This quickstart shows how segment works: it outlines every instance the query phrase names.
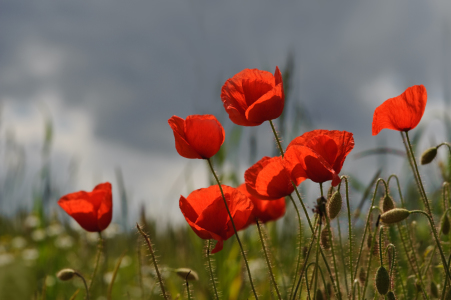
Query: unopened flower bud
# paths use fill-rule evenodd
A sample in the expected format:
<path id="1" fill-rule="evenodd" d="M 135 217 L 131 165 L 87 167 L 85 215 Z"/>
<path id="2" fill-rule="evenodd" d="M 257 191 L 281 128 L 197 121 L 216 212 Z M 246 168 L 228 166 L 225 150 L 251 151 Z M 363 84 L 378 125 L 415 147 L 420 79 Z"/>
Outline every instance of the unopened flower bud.
<path id="1" fill-rule="evenodd" d="M 422 155 L 421 156 L 421 165 L 429 164 L 436 156 L 437 154 L 437 147 L 433 147 L 424 151 Z"/>
<path id="2" fill-rule="evenodd" d="M 382 203 L 383 212 L 386 212 L 395 208 L 395 205 L 393 199 L 390 195 L 386 194 L 384 198 L 383 199 L 383 205 Z"/>
<path id="3" fill-rule="evenodd" d="M 198 276 L 196 272 L 188 268 L 179 268 L 175 270 L 176 274 L 183 279 L 185 279 L 189 281 L 196 281 L 198 280 Z"/>
<path id="4" fill-rule="evenodd" d="M 450 222 L 449 218 L 447 214 L 446 214 L 442 217 L 441 224 L 441 229 L 443 234 L 447 235 L 449 233 L 451 225 Z"/>
<path id="5" fill-rule="evenodd" d="M 387 294 L 387 296 L 386 294 L 388 300 L 396 300 L 395 293 L 394 295 L 393 291 L 389 291 Z"/>
<path id="6" fill-rule="evenodd" d="M 68 268 L 60 270 L 56 275 L 57 277 L 58 278 L 63 281 L 67 281 L 72 279 L 75 275 L 75 271 L 72 269 Z"/>
<path id="7" fill-rule="evenodd" d="M 381 266 L 377 271 L 375 281 L 376 286 L 377 290 L 381 295 L 385 295 L 388 293 L 390 286 L 390 279 L 389 274 L 385 267 Z"/>
<path id="8" fill-rule="evenodd" d="M 405 219 L 410 215 L 410 211 L 402 208 L 395 208 L 393 209 L 383 213 L 380 218 L 385 224 L 392 224 L 397 223 L 404 220 Z"/>
<path id="9" fill-rule="evenodd" d="M 341 211 L 342 205 L 342 200 L 341 193 L 338 191 L 336 191 L 332 196 L 329 201 L 327 207 L 329 215 L 330 220 L 334 219 L 339 213 Z"/>

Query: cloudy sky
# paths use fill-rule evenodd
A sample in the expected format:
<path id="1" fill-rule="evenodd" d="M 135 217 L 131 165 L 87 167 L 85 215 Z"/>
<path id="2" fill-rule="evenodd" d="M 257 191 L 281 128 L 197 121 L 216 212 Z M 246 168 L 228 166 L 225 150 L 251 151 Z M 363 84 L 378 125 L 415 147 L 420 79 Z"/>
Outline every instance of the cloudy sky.
<path id="1" fill-rule="evenodd" d="M 388 98 L 400 95 L 409 85 L 425 84 L 429 95 L 424 122 L 430 121 L 437 117 L 450 100 L 451 58 L 451 3 L 444 0 L 418 1 L 406 0 L 360 1 L 289 1 L 269 4 L 258 1 L 134 1 L 28 1 L 1 0 L 0 5 L 0 57 L 1 145 L 5 147 L 7 136 L 13 136 L 15 141 L 25 149 L 27 172 L 23 180 L 25 187 L 18 189 L 19 203 L 2 199 L 0 206 L 4 210 L 31 203 L 32 192 L 42 161 L 41 151 L 44 134 L 44 119 L 50 115 L 54 128 L 51 158 L 52 174 L 59 193 L 63 194 L 78 189 L 90 190 L 100 181 L 116 182 L 115 169 L 122 168 L 126 188 L 135 214 L 139 203 L 146 203 L 147 212 L 162 221 L 177 222 L 183 219 L 178 207 L 179 195 L 207 185 L 206 167 L 201 160 L 188 161 L 176 154 L 172 132 L 166 121 L 174 114 L 183 118 L 191 114 L 215 114 L 223 124 L 228 135 L 233 128 L 220 101 L 220 88 L 225 81 L 244 68 L 257 68 L 273 72 L 276 66 L 287 68 L 287 58 L 291 53 L 294 63 L 292 87 L 286 108 L 289 122 L 294 122 L 294 108 L 301 106 L 309 113 L 313 128 L 346 130 L 354 133 L 356 144 L 355 153 L 383 144 L 402 149 L 398 133 L 384 129 L 377 137 L 370 136 L 373 110 Z M 271 155 L 273 145 L 268 123 L 256 128 L 245 128 L 242 144 L 246 145 L 249 136 L 256 135 L 258 142 L 258 156 Z M 343 169 L 362 173 L 362 178 L 371 177 L 376 167 L 377 159 L 370 158 L 370 173 L 352 167 L 351 160 Z M 188 188 L 182 177 L 186 168 L 193 174 Z M 432 135 L 442 130 L 438 121 L 428 132 Z M 400 164 L 389 164 L 386 173 L 397 172 Z M 247 155 L 240 167 L 245 170 L 249 162 Z M 77 175 L 70 175 L 75 161 Z M 431 140 L 441 140 L 439 134 Z"/>

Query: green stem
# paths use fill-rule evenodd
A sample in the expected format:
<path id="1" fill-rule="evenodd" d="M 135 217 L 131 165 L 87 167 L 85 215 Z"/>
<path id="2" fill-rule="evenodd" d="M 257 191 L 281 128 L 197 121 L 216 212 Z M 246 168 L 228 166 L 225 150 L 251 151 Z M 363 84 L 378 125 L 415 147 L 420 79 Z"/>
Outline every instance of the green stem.
<path id="1" fill-rule="evenodd" d="M 367 277 L 365 281 L 363 290 L 362 294 L 362 298 L 365 299 L 365 294 L 368 283 L 368 279 L 373 255 L 372 252 L 372 248 L 371 248 L 369 252 L 369 256 L 367 268 L 366 272 L 367 276 L 365 277 Z M 371 247 L 375 244 L 376 240 L 377 232 L 378 228 L 376 225 L 375 232 L 375 233 L 372 238 Z M 378 225 L 379 221 L 375 224 Z"/>
<path id="2" fill-rule="evenodd" d="M 191 300 L 190 291 L 188 279 L 187 279 L 191 272 L 191 269 L 186 276 L 185 279 L 187 290 L 187 294 L 188 300 Z"/>
<path id="3" fill-rule="evenodd" d="M 82 279 L 86 292 L 86 298 L 87 300 L 91 299 L 89 297 L 89 290 L 85 279 L 80 273 L 76 272 L 74 272 L 75 275 Z"/>
<path id="4" fill-rule="evenodd" d="M 448 278 L 451 279 L 451 275 L 449 270 L 447 267 L 447 263 L 439 240 L 437 234 L 435 230 L 433 230 L 433 234 L 438 248 L 441 256 L 443 266 L 444 266 Z M 434 227 L 433 221 L 431 217 L 426 212 L 419 210 L 412 210 L 414 211 L 410 211 L 410 213 L 417 213 L 425 215 L 428 219 L 431 227 Z"/>
<path id="5" fill-rule="evenodd" d="M 264 254 L 266 261 L 270 274 L 271 279 L 275 288 L 278 298 L 280 300 L 282 299 L 279 291 L 278 287 L 272 268 L 268 255 L 266 247 L 262 233 L 260 227 L 260 225 L 257 218 L 255 219 L 258 230 L 259 235 L 261 242 Z"/>
<path id="6" fill-rule="evenodd" d="M 307 267 L 306 269 L 306 273 L 308 273 L 308 270 L 311 265 L 315 265 L 316 266 L 315 270 L 318 269 L 321 276 L 321 278 L 323 282 L 324 287 L 326 287 L 326 284 L 323 272 L 320 266 L 315 262 L 310 262 Z M 308 290 L 309 288 L 308 279 L 307 281 L 306 279 L 306 284 Z M 316 296 L 316 288 L 314 291 L 315 294 L 314 299 Z M 330 298 L 330 295 L 327 296 Z"/>
<path id="7" fill-rule="evenodd" d="M 95 277 L 97 272 L 100 260 L 101 255 L 103 250 L 103 239 L 100 232 L 99 233 L 99 239 L 96 256 L 95 264 L 93 272 L 91 276 L 91 279 L 88 290 L 91 290 L 93 283 Z"/>
<path id="8" fill-rule="evenodd" d="M 239 246 L 241 250 L 241 253 L 245 262 L 246 267 L 248 275 L 252 289 L 255 299 L 258 299 L 258 297 L 255 289 L 247 259 L 244 250 L 237 232 L 236 227 L 231 214 L 224 194 L 218 177 L 215 172 L 210 159 L 208 158 L 207 160 L 211 170 L 215 178 L 220 190 L 226 209 L 232 225 L 235 233 L 235 236 L 238 242 Z"/>
<path id="9" fill-rule="evenodd" d="M 293 281 L 291 288 L 289 299 L 293 298 L 292 297 L 292 293 L 293 293 L 296 282 L 297 275 L 299 271 L 301 261 L 302 253 L 302 246 L 301 248 L 302 242 L 302 225 L 301 218 L 298 207 L 297 206 L 291 194 L 290 193 L 289 197 L 292 202 L 296 212 L 298 220 L 299 225 L 299 238 L 298 255 L 295 273 Z"/>
<path id="10" fill-rule="evenodd" d="M 338 299 L 342 300 L 340 291 L 336 287 L 332 272 L 328 264 L 327 259 L 324 254 L 321 248 L 320 250 L 321 254 L 324 262 L 329 274 L 335 292 L 338 296 Z M 307 212 L 307 210 L 303 202 L 299 192 L 295 183 L 291 180 L 291 182 L 293 186 L 297 196 L 300 202 L 307 219 L 311 231 L 313 234 L 313 227 L 309 216 Z M 280 140 L 273 124 L 271 120 L 270 121 L 271 127 L 277 143 L 279 150 L 283 159 L 284 156 L 284 152 L 280 142 Z"/>
<path id="11" fill-rule="evenodd" d="M 160 285 L 161 291 L 165 300 L 168 300 L 169 298 L 167 295 L 165 290 L 163 281 L 158 267 L 155 255 L 153 249 L 150 239 L 150 238 L 142 229 L 137 222 L 136 226 L 140 234 L 142 235 L 146 242 L 150 252 L 154 266 L 158 279 L 158 281 Z"/>
<path id="12" fill-rule="evenodd" d="M 314 295 L 314 299 L 316 298 L 316 294 L 318 277 L 318 263 L 316 263 L 316 266 L 314 276 L 315 274 L 314 281 L 314 287 L 313 292 L 315 293 Z M 317 241 L 317 245 L 315 262 L 318 262 L 319 260 L 320 240 L 318 237 Z M 320 235 L 322 223 L 321 222 L 321 216 L 319 216 L 319 233 Z"/>
<path id="13" fill-rule="evenodd" d="M 383 267 L 383 260 L 382 243 L 382 235 L 384 227 L 385 226 L 381 226 L 379 230 L 379 250 L 380 262 L 380 266 Z"/>
<path id="14" fill-rule="evenodd" d="M 207 252 L 207 257 L 209 270 L 212 283 L 216 300 L 219 300 L 219 298 L 216 286 L 216 282 L 212 266 L 210 253 L 211 245 L 211 239 L 208 239 Z"/>
<path id="15" fill-rule="evenodd" d="M 342 176 L 340 180 L 345 180 L 346 194 L 347 207 L 348 215 L 348 228 L 349 248 L 349 268 L 351 276 L 351 282 L 354 282 L 354 278 L 352 270 L 353 270 L 353 238 L 351 222 L 351 212 L 349 200 L 349 193 L 348 180 L 346 176 Z M 341 185 L 341 181 L 340 182 L 340 187 Z"/>
<path id="16" fill-rule="evenodd" d="M 339 217 L 337 215 L 337 228 L 339 237 L 339 241 L 341 257 L 343 262 L 344 279 L 345 281 L 346 293 L 349 294 L 348 284 L 347 279 L 347 270 L 345 262 L 344 252 L 343 249 L 341 232 L 340 225 Z M 351 272 L 352 274 L 352 271 Z"/>

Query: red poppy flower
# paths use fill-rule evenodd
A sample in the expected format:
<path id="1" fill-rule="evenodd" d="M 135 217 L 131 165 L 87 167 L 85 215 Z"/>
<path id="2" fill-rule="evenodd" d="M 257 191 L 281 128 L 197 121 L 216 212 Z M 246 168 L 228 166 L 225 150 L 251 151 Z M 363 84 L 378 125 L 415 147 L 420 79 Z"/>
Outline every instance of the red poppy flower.
<path id="1" fill-rule="evenodd" d="M 222 101 L 231 121 L 238 125 L 247 126 L 256 126 L 261 124 L 265 121 L 278 118 L 282 113 L 284 106 L 284 92 L 281 72 L 277 66 L 274 75 L 269 72 L 256 69 L 245 69 L 226 81 L 221 90 L 221 97 Z"/>
<path id="2" fill-rule="evenodd" d="M 190 158 L 207 159 L 215 155 L 219 150 L 225 139 L 225 133 L 223 127 L 213 115 L 190 115 L 185 120 L 176 116 L 171 117 L 168 122 L 173 131 L 177 153 L 186 158 Z"/>
<path id="3" fill-rule="evenodd" d="M 248 192 L 255 197 L 266 200 L 273 200 L 290 195 L 295 190 L 291 182 L 289 174 L 285 169 L 283 165 L 283 161 L 281 157 L 264 157 L 247 170 L 244 175 Z"/>
<path id="4" fill-rule="evenodd" d="M 58 202 L 61 208 L 65 210 L 67 214 L 68 214 L 77 221 L 80 226 L 87 231 L 92 232 L 100 232 L 107 228 L 111 221 L 112 217 L 112 188 L 110 183 L 106 182 L 98 185 L 90 192 L 80 191 L 63 196 Z"/>
<path id="5" fill-rule="evenodd" d="M 274 221 L 284 216 L 286 209 L 286 205 L 284 197 L 274 200 L 267 200 L 259 199 L 255 197 L 249 193 L 247 187 L 246 189 L 246 184 L 241 184 L 237 189 L 247 196 L 251 200 L 254 205 L 254 208 L 251 216 L 249 219 L 249 224 L 255 223 L 255 218 L 258 218 L 259 222 L 265 223 L 269 221 Z"/>
<path id="6" fill-rule="evenodd" d="M 346 157 L 354 147 L 354 141 L 352 133 L 345 131 L 312 130 L 294 139 L 288 146 L 284 158 L 285 166 L 291 177 L 298 185 L 307 178 L 315 182 L 321 183 L 332 179 L 332 185 L 335 186 L 340 182 L 339 173 Z"/>
<path id="7" fill-rule="evenodd" d="M 226 209 L 219 187 L 216 185 L 207 188 L 199 189 L 194 191 L 186 198 L 181 196 L 179 202 L 180 208 L 187 222 L 198 236 L 203 239 L 214 239 L 218 241 L 212 253 L 220 251 L 223 247 L 223 241 L 228 239 L 235 233 Z M 231 214 L 237 230 L 243 229 L 247 224 L 250 216 L 254 207 L 250 199 L 245 195 L 236 189 L 222 184 L 222 188 Z"/>
<path id="8" fill-rule="evenodd" d="M 427 93 L 426 88 L 422 85 L 416 85 L 406 89 L 401 95 L 387 100 L 376 109 L 373 116 L 372 129 L 372 135 L 376 135 L 383 129 L 390 129 L 400 131 L 408 131 L 416 127 L 420 121 L 424 113 L 427 100 Z"/>

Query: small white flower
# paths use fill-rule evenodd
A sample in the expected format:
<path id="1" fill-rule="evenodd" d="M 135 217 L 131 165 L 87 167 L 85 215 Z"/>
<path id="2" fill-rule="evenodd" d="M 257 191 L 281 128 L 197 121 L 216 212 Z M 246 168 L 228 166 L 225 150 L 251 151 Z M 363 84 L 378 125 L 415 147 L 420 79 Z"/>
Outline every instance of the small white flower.
<path id="1" fill-rule="evenodd" d="M 55 236 L 59 235 L 64 232 L 64 227 L 57 223 L 54 224 L 51 224 L 47 229 L 47 234 L 50 236 Z"/>
<path id="2" fill-rule="evenodd" d="M 67 235 L 62 235 L 64 236 L 59 236 L 55 241 L 55 246 L 59 248 L 66 249 L 72 247 L 74 243 L 73 238 Z"/>
<path id="3" fill-rule="evenodd" d="M 12 247 L 17 249 L 21 249 L 25 247 L 27 243 L 27 242 L 24 237 L 18 236 L 14 238 L 13 238 L 11 242 Z"/>
<path id="4" fill-rule="evenodd" d="M 35 229 L 31 234 L 31 238 L 35 241 L 41 241 L 45 239 L 46 235 L 45 231 L 42 229 Z"/>
<path id="5" fill-rule="evenodd" d="M 29 249 L 27 249 L 23 250 L 22 255 L 23 259 L 26 260 L 35 260 L 39 257 L 39 253 L 37 249 L 31 248 Z"/>
<path id="6" fill-rule="evenodd" d="M 25 219 L 24 223 L 26 227 L 31 228 L 35 228 L 39 226 L 40 225 L 40 221 L 38 217 L 34 215 L 30 215 Z"/>

